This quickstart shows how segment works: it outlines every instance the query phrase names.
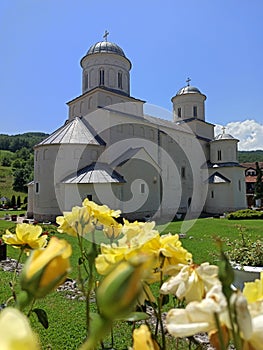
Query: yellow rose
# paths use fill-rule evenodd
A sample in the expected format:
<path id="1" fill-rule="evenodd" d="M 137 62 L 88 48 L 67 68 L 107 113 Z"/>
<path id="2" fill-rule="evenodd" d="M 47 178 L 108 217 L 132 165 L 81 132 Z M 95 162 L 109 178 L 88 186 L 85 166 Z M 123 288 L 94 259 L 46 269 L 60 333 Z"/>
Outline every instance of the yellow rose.
<path id="1" fill-rule="evenodd" d="M 79 236 L 83 236 L 89 233 L 94 229 L 94 225 L 90 214 L 90 210 L 86 207 L 81 207 L 75 206 L 77 207 L 73 207 L 71 212 L 64 213 L 64 216 L 59 216 L 56 218 L 56 222 L 60 225 L 57 230 L 61 233 L 66 233 L 71 236 L 77 237 L 79 234 Z"/>
<path id="2" fill-rule="evenodd" d="M 88 208 L 90 211 L 93 218 L 101 224 L 107 226 L 116 225 L 116 220 L 113 218 L 116 218 L 120 216 L 121 211 L 119 210 L 111 210 L 108 206 L 104 205 L 99 205 L 87 199 L 86 198 L 83 202 L 83 206 Z"/>
<path id="3" fill-rule="evenodd" d="M 6 230 L 6 235 L 5 233 L 2 237 L 5 243 L 14 247 L 24 249 L 27 254 L 30 250 L 34 249 L 37 249 L 45 247 L 47 243 L 46 235 L 42 236 L 41 237 L 42 232 L 42 228 L 40 226 L 36 225 L 32 225 L 24 223 L 20 224 L 17 224 L 16 229 L 16 233 L 14 234 L 12 233 L 8 230 Z"/>
<path id="4" fill-rule="evenodd" d="M 121 234 L 122 230 L 122 225 L 116 222 L 115 225 L 108 226 L 104 227 L 103 231 L 104 231 L 105 236 L 111 240 L 115 239 L 116 238 Z"/>
<path id="5" fill-rule="evenodd" d="M 156 341 L 152 339 L 151 333 L 146 325 L 141 325 L 140 328 L 136 329 L 134 329 L 133 334 L 133 350 L 156 350 L 160 349 L 160 348 Z"/>
<path id="6" fill-rule="evenodd" d="M 13 308 L 9 307 L 0 312 L 0 350 L 39 350 L 40 348 L 37 336 L 33 332 L 30 327 L 28 320 L 21 312 Z"/>
<path id="7" fill-rule="evenodd" d="M 261 272 L 260 275 L 260 279 L 257 279 L 253 282 L 246 282 L 245 285 L 243 292 L 244 295 L 247 299 L 249 303 L 255 302 L 261 300 L 263 300 L 263 272 Z"/>
<path id="8" fill-rule="evenodd" d="M 71 246 L 67 241 L 52 237 L 47 247 L 48 248 L 35 250 L 30 255 L 25 264 L 21 274 L 21 288 L 35 298 L 39 298 L 43 297 L 62 283 L 64 282 L 70 269 L 70 265 L 69 258 L 72 252 Z"/>

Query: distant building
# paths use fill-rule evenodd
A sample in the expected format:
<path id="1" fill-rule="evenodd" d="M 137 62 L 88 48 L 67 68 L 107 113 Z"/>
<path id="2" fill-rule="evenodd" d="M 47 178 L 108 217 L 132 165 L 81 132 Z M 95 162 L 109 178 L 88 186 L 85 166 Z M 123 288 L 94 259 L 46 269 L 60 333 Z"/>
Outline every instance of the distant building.
<path id="1" fill-rule="evenodd" d="M 67 103 L 69 110 L 68 118 L 62 126 L 35 147 L 34 182 L 29 185 L 28 214 L 38 220 L 53 220 L 64 211 L 71 210 L 72 206 L 80 205 L 84 197 L 120 210 L 130 219 L 144 218 L 163 219 L 171 220 L 177 213 L 186 214 L 190 217 L 197 216 L 203 211 L 214 214 L 218 214 L 246 207 L 244 169 L 237 161 L 237 146 L 238 140 L 223 131 L 215 137 L 214 132 L 214 125 L 205 121 L 205 104 L 206 96 L 197 88 L 190 85 L 190 81 L 172 97 L 173 111 L 173 120 L 169 121 L 145 114 L 144 109 L 145 102 L 130 95 L 130 75 L 131 63 L 121 48 L 112 42 L 102 41 L 91 46 L 80 62 L 82 69 L 82 94 Z M 157 82 L 156 89 L 164 89 Z"/>
<path id="2" fill-rule="evenodd" d="M 241 163 L 241 164 L 245 169 L 245 174 L 246 190 L 247 206 L 250 207 L 254 206 L 255 205 L 254 200 L 254 196 L 255 186 L 257 179 L 256 166 L 256 162 L 248 162 L 244 163 Z M 263 170 L 263 162 L 258 162 L 260 168 Z"/>

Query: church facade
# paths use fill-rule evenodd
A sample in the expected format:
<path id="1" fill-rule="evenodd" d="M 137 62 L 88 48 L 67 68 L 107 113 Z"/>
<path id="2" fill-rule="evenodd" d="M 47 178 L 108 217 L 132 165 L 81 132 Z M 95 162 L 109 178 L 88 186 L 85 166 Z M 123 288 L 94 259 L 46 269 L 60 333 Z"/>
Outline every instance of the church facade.
<path id="1" fill-rule="evenodd" d="M 206 96 L 197 88 L 188 83 L 172 97 L 173 115 L 170 121 L 146 114 L 144 110 L 144 101 L 130 96 L 130 72 L 132 64 L 119 46 L 106 40 L 92 45 L 80 62 L 82 69 L 82 94 L 68 102 L 68 118 L 63 125 L 35 147 L 34 181 L 28 186 L 28 216 L 40 221 L 52 221 L 64 211 L 69 211 L 73 206 L 80 205 L 86 197 L 100 204 L 106 204 L 113 209 L 120 209 L 125 217 L 132 219 L 172 220 L 177 215 L 181 214 L 196 218 L 203 212 L 218 214 L 246 207 L 244 168 L 237 162 L 237 140 L 223 130 L 220 135 L 214 136 L 214 125 L 205 120 L 205 104 Z"/>

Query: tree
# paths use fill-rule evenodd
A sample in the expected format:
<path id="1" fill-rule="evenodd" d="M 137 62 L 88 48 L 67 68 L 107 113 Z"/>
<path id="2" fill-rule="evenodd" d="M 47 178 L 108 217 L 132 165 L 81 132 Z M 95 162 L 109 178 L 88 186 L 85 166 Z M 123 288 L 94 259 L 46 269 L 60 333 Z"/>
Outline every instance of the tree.
<path id="1" fill-rule="evenodd" d="M 16 199 L 15 195 L 12 195 L 11 202 L 11 206 L 14 207 L 16 206 Z"/>
<path id="2" fill-rule="evenodd" d="M 259 166 L 258 162 L 256 162 L 256 171 L 257 177 L 255 185 L 254 196 L 255 200 L 263 198 L 263 187 L 262 176 L 263 174 L 261 168 Z"/>
<path id="3" fill-rule="evenodd" d="M 7 167 L 11 166 L 11 159 L 9 157 L 5 156 L 2 158 L 1 164 L 3 164 L 1 165 Z"/>
<path id="4" fill-rule="evenodd" d="M 13 184 L 13 189 L 16 191 L 27 192 L 27 188 L 26 184 L 30 181 L 30 174 L 27 168 L 17 168 L 17 169 L 13 169 L 13 175 L 14 179 Z"/>
<path id="5" fill-rule="evenodd" d="M 18 195 L 17 200 L 17 207 L 19 207 L 20 209 L 21 205 L 21 199 L 20 195 Z"/>

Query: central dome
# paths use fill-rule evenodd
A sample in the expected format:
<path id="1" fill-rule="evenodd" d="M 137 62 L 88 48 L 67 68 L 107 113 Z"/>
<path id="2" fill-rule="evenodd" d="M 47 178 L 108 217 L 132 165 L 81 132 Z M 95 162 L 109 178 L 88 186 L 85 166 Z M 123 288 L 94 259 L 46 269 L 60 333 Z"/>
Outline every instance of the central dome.
<path id="1" fill-rule="evenodd" d="M 184 87 L 179 90 L 176 94 L 176 95 L 180 95 L 192 93 L 197 93 L 201 94 L 200 90 L 197 88 L 193 86 L 189 85 L 188 85 Z"/>
<path id="2" fill-rule="evenodd" d="M 96 43 L 90 47 L 87 53 L 87 55 L 89 55 L 97 53 L 111 53 L 116 54 L 122 56 L 126 58 L 126 57 L 123 50 L 116 44 L 108 41 L 101 41 Z"/>

